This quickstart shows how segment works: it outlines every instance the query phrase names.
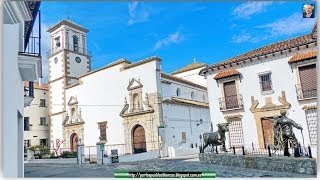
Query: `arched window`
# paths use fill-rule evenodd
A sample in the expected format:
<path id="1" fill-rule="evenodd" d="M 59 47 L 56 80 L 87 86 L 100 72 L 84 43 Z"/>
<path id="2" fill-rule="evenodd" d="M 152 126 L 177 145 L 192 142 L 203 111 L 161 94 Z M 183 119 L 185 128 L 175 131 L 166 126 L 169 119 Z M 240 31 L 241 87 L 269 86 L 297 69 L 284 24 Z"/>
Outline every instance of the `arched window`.
<path id="1" fill-rule="evenodd" d="M 177 88 L 176 93 L 177 96 L 180 96 L 181 94 L 180 90 L 181 89 Z"/>
<path id="2" fill-rule="evenodd" d="M 194 92 L 191 92 L 191 99 L 194 100 Z"/>
<path id="3" fill-rule="evenodd" d="M 202 95 L 202 99 L 205 103 L 205 99 L 206 101 L 205 95 Z"/>
<path id="4" fill-rule="evenodd" d="M 78 36 L 77 35 L 73 35 L 73 45 L 74 51 L 78 52 Z"/>

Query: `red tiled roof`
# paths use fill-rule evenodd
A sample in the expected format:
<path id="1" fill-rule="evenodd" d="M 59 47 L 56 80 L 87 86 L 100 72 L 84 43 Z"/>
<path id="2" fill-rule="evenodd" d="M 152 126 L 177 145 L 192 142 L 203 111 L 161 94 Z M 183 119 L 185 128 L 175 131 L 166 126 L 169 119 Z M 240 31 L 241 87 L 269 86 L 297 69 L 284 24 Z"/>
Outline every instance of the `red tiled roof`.
<path id="1" fill-rule="evenodd" d="M 307 105 L 303 106 L 303 108 L 301 109 L 306 110 L 313 109 L 317 109 L 317 105 L 315 104 L 311 105 Z"/>
<path id="2" fill-rule="evenodd" d="M 242 54 L 212 65 L 202 69 L 198 74 L 202 75 L 210 69 L 232 64 L 233 63 L 238 63 L 245 60 L 249 60 L 254 58 L 259 57 L 278 52 L 282 52 L 282 51 L 291 49 L 297 47 L 314 43 L 318 42 L 317 41 L 317 28 L 316 30 L 317 25 L 316 23 L 311 33 L 301 36 L 289 39 L 271 44 L 253 50 L 246 53 Z"/>
<path id="3" fill-rule="evenodd" d="M 38 83 L 39 82 L 35 82 L 33 83 L 34 85 L 34 89 L 49 90 L 49 86 L 47 84 L 43 84 L 43 82 L 40 87 Z M 29 87 L 29 82 L 25 81 L 24 84 L 24 86 Z"/>
<path id="4" fill-rule="evenodd" d="M 289 63 L 297 62 L 300 61 L 312 58 L 317 57 L 317 51 L 315 50 L 314 50 L 307 52 L 298 54 L 293 56 L 288 62 Z"/>
<path id="5" fill-rule="evenodd" d="M 220 72 L 213 78 L 217 80 L 217 79 L 221 79 L 222 78 L 231 76 L 235 75 L 239 75 L 240 73 L 235 69 L 230 69 L 230 70 Z"/>

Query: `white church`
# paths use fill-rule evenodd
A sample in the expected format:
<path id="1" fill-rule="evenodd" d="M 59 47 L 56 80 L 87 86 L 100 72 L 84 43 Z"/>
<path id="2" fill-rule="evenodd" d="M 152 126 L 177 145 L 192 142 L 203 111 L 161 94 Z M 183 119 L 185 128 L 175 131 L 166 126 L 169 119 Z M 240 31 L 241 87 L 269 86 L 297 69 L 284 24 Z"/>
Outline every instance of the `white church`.
<path id="1" fill-rule="evenodd" d="M 168 148 L 183 149 L 198 151 L 200 143 L 200 135 L 211 130 L 211 123 L 207 93 L 206 80 L 197 73 L 206 65 L 199 63 L 193 63 L 170 74 L 162 73 L 161 68 L 161 59 L 157 57 L 151 57 L 134 62 L 124 59 L 120 59 L 96 70 L 91 70 L 90 56 L 87 50 L 87 29 L 68 20 L 63 20 L 47 30 L 51 35 L 51 50 L 49 54 L 49 98 L 50 138 L 51 146 L 55 147 L 62 143 L 61 148 L 67 148 L 71 151 L 77 151 L 77 145 L 94 146 L 98 143 L 105 143 L 106 153 L 110 154 L 110 149 L 117 149 L 120 154 L 132 154 L 153 151 L 160 151 L 162 156 L 168 156 Z"/>

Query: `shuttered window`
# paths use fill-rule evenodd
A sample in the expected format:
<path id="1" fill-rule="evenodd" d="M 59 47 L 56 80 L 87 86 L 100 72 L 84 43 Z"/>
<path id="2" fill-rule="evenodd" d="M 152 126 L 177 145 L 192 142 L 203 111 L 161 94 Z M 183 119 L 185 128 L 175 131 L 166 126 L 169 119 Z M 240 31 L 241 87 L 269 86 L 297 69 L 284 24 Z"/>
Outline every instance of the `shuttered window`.
<path id="1" fill-rule="evenodd" d="M 316 85 L 317 87 L 316 78 L 316 64 L 312 64 L 310 65 L 299 67 L 299 71 L 300 85 L 298 85 L 298 89 L 300 92 L 298 93 L 302 94 L 302 99 L 307 98 L 316 97 Z"/>
<path id="2" fill-rule="evenodd" d="M 101 123 L 100 125 L 99 123 L 100 135 L 100 140 L 107 140 L 106 135 L 106 123 Z"/>
<path id="3" fill-rule="evenodd" d="M 226 109 L 231 109 L 240 107 L 239 106 L 237 97 L 237 93 L 235 81 L 231 81 L 229 82 L 225 82 L 224 85 L 224 96 L 225 94 L 224 101 L 226 102 L 224 102 Z"/>

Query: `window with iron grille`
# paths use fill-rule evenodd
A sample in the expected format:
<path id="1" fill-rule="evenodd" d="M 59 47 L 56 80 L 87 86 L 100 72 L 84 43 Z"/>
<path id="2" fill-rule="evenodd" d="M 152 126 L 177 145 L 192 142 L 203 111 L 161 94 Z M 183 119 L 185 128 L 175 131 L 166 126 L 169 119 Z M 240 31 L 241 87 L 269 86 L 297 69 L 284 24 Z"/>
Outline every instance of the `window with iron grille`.
<path id="1" fill-rule="evenodd" d="M 30 147 L 30 140 L 24 140 L 24 147 Z"/>
<path id="2" fill-rule="evenodd" d="M 272 91 L 272 84 L 271 77 L 271 73 L 269 73 L 267 74 L 259 75 L 260 82 L 261 92 L 270 91 Z"/>
<path id="3" fill-rule="evenodd" d="M 186 143 L 186 132 L 182 132 L 182 143 Z"/>
<path id="4" fill-rule="evenodd" d="M 107 124 L 105 123 L 99 123 L 100 135 L 100 140 L 107 140 L 106 134 L 106 130 Z"/>
<path id="5" fill-rule="evenodd" d="M 229 126 L 229 132 L 230 146 L 233 147 L 242 147 L 243 145 L 243 138 L 242 123 L 241 119 L 237 118 L 232 118 L 234 119 L 229 119 L 228 122 L 230 123 Z"/>
<path id="6" fill-rule="evenodd" d="M 40 99 L 40 107 L 46 107 L 46 103 L 45 99 Z"/>
<path id="7" fill-rule="evenodd" d="M 24 131 L 29 131 L 29 117 L 24 117 Z"/>
<path id="8" fill-rule="evenodd" d="M 43 125 L 47 125 L 46 122 L 46 118 L 44 117 L 40 117 L 40 125 L 45 126 Z"/>
<path id="9" fill-rule="evenodd" d="M 304 113 L 306 113 L 306 117 L 308 128 L 309 135 L 310 139 L 310 144 L 313 145 L 317 145 L 317 110 L 315 109 L 309 109 Z"/>

